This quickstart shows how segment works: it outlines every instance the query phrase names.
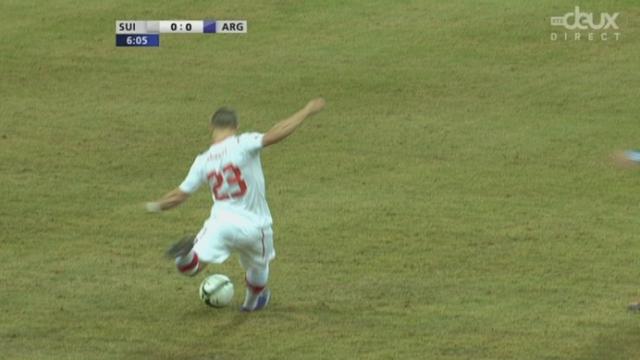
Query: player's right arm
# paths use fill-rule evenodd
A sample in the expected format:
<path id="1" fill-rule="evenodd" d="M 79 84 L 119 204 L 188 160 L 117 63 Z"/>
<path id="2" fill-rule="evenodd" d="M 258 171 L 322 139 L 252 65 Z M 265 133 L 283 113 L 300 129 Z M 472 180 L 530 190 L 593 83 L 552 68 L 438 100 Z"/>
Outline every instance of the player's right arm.
<path id="1" fill-rule="evenodd" d="M 151 202 L 147 202 L 146 207 L 147 211 L 152 212 L 159 212 L 171 209 L 181 204 L 188 199 L 190 194 L 183 191 L 178 187 L 164 195 L 161 199 Z"/>
<path id="2" fill-rule="evenodd" d="M 292 134 L 302 123 L 305 119 L 321 111 L 325 105 L 325 100 L 322 98 L 317 98 L 312 100 L 302 109 L 285 119 L 279 122 L 268 131 L 264 135 L 262 139 L 262 146 L 265 147 L 275 144 Z"/>
<path id="3" fill-rule="evenodd" d="M 186 178 L 178 187 L 167 193 L 163 197 L 156 201 L 146 203 L 146 209 L 150 212 L 159 212 L 171 209 L 181 204 L 187 200 L 191 194 L 197 190 L 204 181 L 201 158 L 197 156 L 192 165 Z"/>
<path id="4" fill-rule="evenodd" d="M 619 151 L 615 152 L 612 156 L 612 161 L 613 159 L 615 165 L 622 168 L 628 168 L 635 167 L 640 165 L 640 150 L 627 150 L 623 151 Z"/>

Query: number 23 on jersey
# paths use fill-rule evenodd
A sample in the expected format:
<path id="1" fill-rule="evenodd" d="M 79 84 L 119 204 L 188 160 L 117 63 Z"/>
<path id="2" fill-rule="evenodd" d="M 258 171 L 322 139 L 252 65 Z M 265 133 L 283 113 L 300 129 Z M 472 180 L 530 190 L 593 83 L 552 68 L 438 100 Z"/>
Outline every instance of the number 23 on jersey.
<path id="1" fill-rule="evenodd" d="M 243 178 L 240 169 L 236 166 L 232 164 L 228 164 L 223 168 L 221 172 L 215 171 L 210 172 L 207 176 L 207 178 L 212 185 L 212 192 L 216 200 L 225 200 L 231 198 L 238 198 L 243 196 L 247 190 L 247 185 Z M 226 191 L 221 191 L 221 189 L 225 183 L 228 185 Z"/>

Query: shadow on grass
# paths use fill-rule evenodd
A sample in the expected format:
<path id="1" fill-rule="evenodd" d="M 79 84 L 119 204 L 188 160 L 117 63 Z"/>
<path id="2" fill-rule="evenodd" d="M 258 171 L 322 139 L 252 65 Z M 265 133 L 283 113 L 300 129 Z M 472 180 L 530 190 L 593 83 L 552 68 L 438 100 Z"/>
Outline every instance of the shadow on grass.
<path id="1" fill-rule="evenodd" d="M 582 360 L 597 360 L 605 359 L 609 360 L 620 359 L 640 359 L 640 314 L 629 313 L 629 318 L 622 323 L 610 328 L 608 332 L 602 334 L 594 340 L 593 344 L 585 350 L 585 354 L 577 359 Z"/>

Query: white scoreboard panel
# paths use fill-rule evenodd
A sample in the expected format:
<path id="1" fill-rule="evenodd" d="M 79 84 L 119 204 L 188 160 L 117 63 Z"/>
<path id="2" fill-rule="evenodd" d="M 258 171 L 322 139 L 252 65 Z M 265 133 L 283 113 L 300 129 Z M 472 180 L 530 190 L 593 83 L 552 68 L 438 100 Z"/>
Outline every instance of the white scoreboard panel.
<path id="1" fill-rule="evenodd" d="M 116 34 L 148 34 L 171 33 L 193 33 L 197 34 L 208 33 L 212 34 L 219 33 L 231 34 L 235 33 L 238 34 L 247 33 L 247 20 L 116 20 Z"/>

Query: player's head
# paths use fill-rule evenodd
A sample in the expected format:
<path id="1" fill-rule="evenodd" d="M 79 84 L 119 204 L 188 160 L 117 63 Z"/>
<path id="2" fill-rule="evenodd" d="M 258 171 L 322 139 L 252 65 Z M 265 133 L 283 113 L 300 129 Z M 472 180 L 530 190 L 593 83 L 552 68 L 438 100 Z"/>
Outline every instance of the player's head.
<path id="1" fill-rule="evenodd" d="M 221 107 L 211 116 L 210 124 L 213 129 L 219 129 L 238 130 L 238 122 L 237 117 L 235 111 L 229 108 L 225 107 Z"/>

